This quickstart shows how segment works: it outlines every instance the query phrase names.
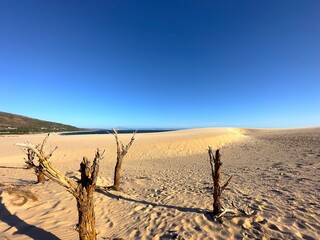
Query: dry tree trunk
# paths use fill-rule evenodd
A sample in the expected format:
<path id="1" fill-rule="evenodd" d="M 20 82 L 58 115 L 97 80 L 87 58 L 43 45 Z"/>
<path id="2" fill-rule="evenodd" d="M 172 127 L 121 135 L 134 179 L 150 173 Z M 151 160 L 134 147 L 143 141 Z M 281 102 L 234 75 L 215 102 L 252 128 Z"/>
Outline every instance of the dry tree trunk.
<path id="1" fill-rule="evenodd" d="M 116 191 L 120 190 L 120 174 L 123 158 L 122 156 L 117 156 L 117 160 L 116 165 L 114 171 L 114 185 L 112 187 L 113 190 L 118 190 Z"/>
<path id="2" fill-rule="evenodd" d="M 208 151 L 210 162 L 214 187 L 213 192 L 213 215 L 219 215 L 222 211 L 221 197 L 222 193 L 225 189 L 229 183 L 232 177 L 232 176 L 228 179 L 226 183 L 221 187 L 220 185 L 220 181 L 221 167 L 222 166 L 220 150 L 218 148 L 214 154 L 211 147 L 209 147 Z"/>
<path id="3" fill-rule="evenodd" d="M 93 194 L 94 193 L 99 169 L 99 161 L 103 158 L 104 152 L 100 153 L 99 149 L 97 151 L 92 165 L 90 167 L 90 163 L 87 158 L 84 158 L 80 165 L 81 178 L 79 181 L 75 181 L 69 178 L 53 167 L 48 160 L 51 156 L 53 152 L 47 155 L 46 155 L 44 151 L 44 147 L 47 141 L 49 134 L 43 142 L 41 148 L 32 144 L 29 142 L 25 144 L 15 144 L 32 152 L 38 157 L 39 163 L 39 169 L 45 176 L 63 186 L 74 196 L 77 202 L 78 216 L 78 224 L 79 240 L 96 240 L 95 220 Z"/>
<path id="4" fill-rule="evenodd" d="M 79 192 L 79 196 L 76 197 L 77 202 L 78 214 L 78 223 L 77 227 L 79 234 L 79 239 L 82 240 L 87 240 L 96 239 L 95 219 L 94 206 L 93 197 L 89 195 L 88 197 L 84 192 Z"/>
<path id="5" fill-rule="evenodd" d="M 40 169 L 40 166 L 35 164 L 34 161 L 35 154 L 32 150 L 28 149 L 25 153 L 27 156 L 27 158 L 25 162 L 27 164 L 27 168 L 33 168 L 35 173 L 37 177 L 37 183 L 45 183 L 46 179 L 45 180 L 45 176 Z"/>
<path id="6" fill-rule="evenodd" d="M 119 143 L 118 134 L 118 133 L 116 129 L 113 129 L 113 134 L 115 138 L 117 147 L 117 160 L 114 172 L 114 184 L 111 188 L 114 190 L 118 191 L 121 190 L 120 185 L 120 176 L 121 168 L 124 157 L 127 153 L 132 144 L 135 139 L 136 130 L 134 133 L 129 143 L 128 143 L 125 147 L 121 141 Z"/>
<path id="7" fill-rule="evenodd" d="M 81 179 L 78 183 L 75 196 L 77 202 L 78 214 L 79 219 L 78 222 L 78 226 L 80 239 L 87 240 L 96 239 L 95 220 L 93 194 L 95 190 L 96 183 L 99 167 L 98 160 L 101 158 L 99 152 L 97 152 L 95 159 L 91 167 L 90 168 L 90 163 L 86 157 L 84 157 L 82 162 L 80 165 Z"/>

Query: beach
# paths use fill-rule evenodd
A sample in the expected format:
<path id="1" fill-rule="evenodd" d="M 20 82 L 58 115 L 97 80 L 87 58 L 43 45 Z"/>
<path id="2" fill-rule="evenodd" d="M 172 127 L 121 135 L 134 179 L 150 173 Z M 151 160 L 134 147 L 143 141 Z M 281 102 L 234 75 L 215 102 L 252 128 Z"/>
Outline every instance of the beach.
<path id="1" fill-rule="evenodd" d="M 318 239 L 320 234 L 320 174 L 320 128 L 279 129 L 202 128 L 167 132 L 137 134 L 134 142 L 124 160 L 121 173 L 121 192 L 104 189 L 113 184 L 113 173 L 116 160 L 116 147 L 114 136 L 110 134 L 62 136 L 56 133 L 51 134 L 47 146 L 48 150 L 58 147 L 50 160 L 53 166 L 68 176 L 75 179 L 79 177 L 79 165 L 84 155 L 92 161 L 97 148 L 106 150 L 105 158 L 100 161 L 100 169 L 95 196 L 95 207 L 97 239 L 121 238 L 126 239 Z M 54 181 L 48 181 L 43 184 L 35 184 L 36 177 L 32 169 L 25 169 L 23 150 L 13 144 L 29 141 L 35 144 L 40 144 L 46 134 L 0 136 L 0 170 L 1 182 L 17 186 L 23 190 L 30 190 L 38 199 L 34 201 L 30 200 L 22 206 L 15 206 L 13 196 L 2 190 L 1 198 L 0 239 L 78 239 L 76 225 L 78 221 L 76 203 L 72 195 Z M 242 210 L 246 213 L 226 214 L 221 221 L 214 221 L 210 213 L 212 209 L 212 179 L 207 150 L 209 146 L 221 149 L 222 161 L 222 184 L 232 175 L 232 179 L 222 196 L 222 203 L 225 208 Z M 129 142 L 132 134 L 122 134 L 118 137 L 125 145 Z"/>

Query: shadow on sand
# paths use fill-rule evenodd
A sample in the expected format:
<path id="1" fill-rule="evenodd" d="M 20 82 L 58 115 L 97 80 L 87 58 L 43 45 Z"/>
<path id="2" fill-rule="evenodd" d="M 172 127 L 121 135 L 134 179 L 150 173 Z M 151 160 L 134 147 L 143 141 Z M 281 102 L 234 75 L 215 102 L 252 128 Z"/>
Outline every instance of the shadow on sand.
<path id="1" fill-rule="evenodd" d="M 175 206 L 163 204 L 161 204 L 150 202 L 143 200 L 139 200 L 133 199 L 126 197 L 114 194 L 107 190 L 108 189 L 103 188 L 99 187 L 101 188 L 96 188 L 96 192 L 103 194 L 111 198 L 119 200 L 121 199 L 127 201 L 137 203 L 148 205 L 150 205 L 153 207 L 162 207 L 170 209 L 175 209 L 182 212 L 189 212 L 205 214 L 207 213 L 207 211 L 199 208 L 195 208 L 185 207 Z"/>
<path id="2" fill-rule="evenodd" d="M 0 168 L 9 169 L 23 169 L 21 170 L 28 169 L 24 167 L 20 167 L 8 166 L 0 166 Z"/>
<path id="3" fill-rule="evenodd" d="M 5 223 L 10 226 L 5 230 L 2 232 L 4 232 L 13 227 L 17 229 L 17 231 L 13 234 L 15 235 L 22 234 L 20 235 L 25 235 L 33 239 L 45 239 L 56 240 L 60 239 L 53 234 L 44 230 L 33 225 L 28 224 L 17 216 L 10 213 L 10 212 L 5 206 L 2 201 L 2 197 L 0 194 L 0 221 L 4 222 Z"/>

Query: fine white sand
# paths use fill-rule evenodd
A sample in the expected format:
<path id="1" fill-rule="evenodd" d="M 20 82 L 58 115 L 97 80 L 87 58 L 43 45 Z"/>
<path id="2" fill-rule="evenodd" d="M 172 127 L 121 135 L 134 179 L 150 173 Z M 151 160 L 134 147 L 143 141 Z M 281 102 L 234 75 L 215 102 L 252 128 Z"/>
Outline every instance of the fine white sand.
<path id="1" fill-rule="evenodd" d="M 320 128 L 272 130 L 226 129 L 197 129 L 158 133 L 137 134 L 136 140 L 124 160 L 122 171 L 122 182 L 123 192 L 96 190 L 95 197 L 96 226 L 99 239 L 117 238 L 130 239 L 319 239 L 320 231 L 319 207 L 320 194 Z M 24 169 L 24 153 L 13 144 L 29 141 L 36 144 L 41 142 L 45 134 L 36 135 L 0 136 L 0 172 L 1 182 L 20 186 L 20 190 L 31 190 L 37 198 L 36 202 L 31 200 L 21 206 L 15 206 L 16 200 L 4 190 L 0 196 L 0 239 L 77 239 L 78 235 L 75 229 L 77 218 L 76 202 L 64 188 L 51 181 L 38 185 L 34 183 L 36 178 L 32 170 Z M 51 159 L 52 165 L 70 177 L 79 176 L 78 169 L 83 156 L 92 159 L 97 148 L 106 150 L 106 157 L 101 160 L 98 187 L 111 186 L 116 155 L 115 141 L 113 135 L 91 135 L 61 136 L 53 133 L 47 145 L 49 149 L 58 148 Z M 221 148 L 222 160 L 222 182 L 235 175 L 223 195 L 223 206 L 233 209 L 232 202 L 240 209 L 246 210 L 250 215 L 237 214 L 224 216 L 223 222 L 213 221 L 209 213 L 212 209 L 212 186 L 211 173 L 207 152 L 208 146 Z M 130 133 L 118 137 L 126 144 L 130 139 Z"/>

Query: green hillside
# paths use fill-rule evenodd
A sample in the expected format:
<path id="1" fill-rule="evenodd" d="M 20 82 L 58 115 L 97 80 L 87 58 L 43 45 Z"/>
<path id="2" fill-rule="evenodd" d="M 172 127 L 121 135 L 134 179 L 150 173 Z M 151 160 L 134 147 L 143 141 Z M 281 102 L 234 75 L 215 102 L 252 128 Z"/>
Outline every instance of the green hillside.
<path id="1" fill-rule="evenodd" d="M 0 112 L 0 134 L 26 134 L 30 133 L 51 132 L 77 131 L 81 129 L 72 126 L 53 122 L 45 121 L 24 116 L 4 112 Z"/>

